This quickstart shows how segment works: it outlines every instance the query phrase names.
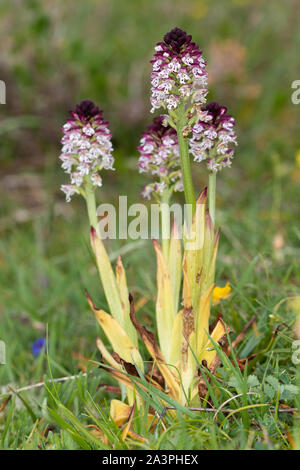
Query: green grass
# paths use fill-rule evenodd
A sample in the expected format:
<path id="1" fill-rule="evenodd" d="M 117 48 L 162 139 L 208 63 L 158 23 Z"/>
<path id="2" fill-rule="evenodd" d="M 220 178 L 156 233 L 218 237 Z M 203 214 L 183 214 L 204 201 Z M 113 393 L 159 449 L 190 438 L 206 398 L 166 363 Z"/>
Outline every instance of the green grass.
<path id="1" fill-rule="evenodd" d="M 272 188 L 276 182 L 271 177 L 259 201 L 257 194 L 243 190 L 234 203 L 230 199 L 230 175 L 225 173 L 219 178 L 218 219 L 223 229 L 217 266 L 217 284 L 231 281 L 234 296 L 213 308 L 213 317 L 219 312 L 223 313 L 226 323 L 234 329 L 233 339 L 254 314 L 258 315 L 255 329 L 251 328 L 235 352 L 241 358 L 262 352 L 243 374 L 227 358 L 212 381 L 211 398 L 216 409 L 235 395 L 242 395 L 230 401 L 226 407 L 236 410 L 230 417 L 220 411 L 215 420 L 212 412 L 186 412 L 179 408 L 175 416 L 167 412 L 166 431 L 160 426 L 155 434 L 147 428 L 145 418 L 136 414 L 134 421 L 134 430 L 145 437 L 148 443 L 138 444 L 130 440 L 122 441 L 120 431 L 108 420 L 110 395 L 104 392 L 101 384 L 113 384 L 113 380 L 101 368 L 89 367 L 87 374 L 63 383 L 51 383 L 51 378 L 82 374 L 74 351 L 90 359 L 101 360 L 95 346 L 95 337 L 101 333 L 83 295 L 87 286 L 97 305 L 107 308 L 89 245 L 87 221 L 83 205 L 78 201 L 74 201 L 75 211 L 70 214 L 68 220 L 61 216 L 54 216 L 51 197 L 42 215 L 35 216 L 32 221 L 6 228 L 2 233 L 0 245 L 1 320 L 0 336 L 7 344 L 7 364 L 0 369 L 0 382 L 2 387 L 9 384 L 15 389 L 45 380 L 47 385 L 14 395 L 1 414 L 1 448 L 27 448 L 86 449 L 103 448 L 103 444 L 83 427 L 91 423 L 108 432 L 114 448 L 187 449 L 288 449 L 292 447 L 292 437 L 299 444 L 293 432 L 293 416 L 279 411 L 281 404 L 297 408 L 296 368 L 291 361 L 293 335 L 292 331 L 295 315 L 288 301 L 280 302 L 285 298 L 299 294 L 300 275 L 297 225 L 293 215 L 294 188 L 283 180 L 285 201 L 274 202 Z M 142 246 L 132 243 L 123 259 L 129 274 L 129 285 L 136 298 L 146 297 L 150 300 L 138 314 L 144 324 L 152 329 L 155 297 L 155 261 L 150 240 Z M 35 358 L 31 354 L 31 342 L 48 333 L 48 353 Z M 281 250 L 275 250 L 272 244 L 275 233 L 283 231 L 285 243 Z M 113 256 L 128 243 L 111 242 L 109 249 Z M 153 390 L 150 404 L 161 414 L 162 408 Z M 269 349 L 270 342 L 277 327 L 278 333 Z M 129 189 L 126 185 L 119 190 L 122 194 Z M 2 403 L 7 395 L 8 389 L 3 390 Z M 275 202 L 279 205 L 274 216 Z M 248 180 L 248 189 L 253 184 Z"/>
<path id="2" fill-rule="evenodd" d="M 295 416 L 280 411 L 283 405 L 299 408 L 300 372 L 292 362 L 293 326 L 297 312 L 287 298 L 299 295 L 300 276 L 299 171 L 295 164 L 295 155 L 300 146 L 298 127 L 300 108 L 291 103 L 291 82 L 297 79 L 300 37 L 295 2 L 237 0 L 213 2 L 208 0 L 166 1 L 133 0 L 129 2 L 87 0 L 84 4 L 67 1 L 39 2 L 31 0 L 17 7 L 24 10 L 16 17 L 14 3 L 0 6 L 6 32 L 3 45 L 3 78 L 7 83 L 7 106 L 1 106 L 1 122 L 0 247 L 0 339 L 6 342 L 6 365 L 0 365 L 0 405 L 7 403 L 0 413 L 0 449 L 86 449 L 103 448 L 103 444 L 86 429 L 85 425 L 94 425 L 106 432 L 114 448 L 189 449 L 300 449 L 300 425 Z M 218 286 L 230 280 L 234 296 L 213 308 L 213 319 L 220 311 L 233 331 L 232 341 L 254 314 L 257 319 L 235 351 L 239 359 L 260 352 L 243 373 L 224 357 L 216 378 L 212 378 L 210 393 L 215 409 L 236 395 L 225 407 L 236 410 L 233 414 L 189 411 L 181 408 L 166 415 L 166 430 L 161 424 L 155 433 L 147 428 L 145 416 L 135 413 L 133 429 L 147 439 L 147 443 L 123 442 L 120 431 L 109 420 L 109 401 L 115 395 L 104 393 L 103 383 L 116 385 L 106 372 L 90 365 L 85 376 L 78 355 L 100 362 L 95 340 L 101 332 L 83 294 L 86 287 L 99 307 L 107 308 L 89 244 L 87 221 L 83 203 L 75 198 L 71 205 L 66 205 L 58 188 L 65 179 L 58 167 L 60 129 L 68 109 L 87 96 L 103 108 L 113 131 L 117 172 L 106 176 L 101 196 L 105 202 L 117 201 L 118 194 L 128 194 L 130 203 L 135 202 L 145 181 L 136 172 L 136 149 L 141 131 L 149 120 L 149 63 L 154 44 L 174 25 L 186 28 L 200 45 L 211 66 L 209 73 L 210 98 L 224 103 L 236 119 L 239 144 L 231 170 L 224 170 L 217 181 L 217 220 L 222 228 L 216 278 Z M 123 261 L 128 273 L 129 286 L 136 299 L 144 297 L 149 300 L 138 313 L 141 322 L 152 330 L 155 305 L 155 260 L 153 247 L 149 241 L 142 244 L 110 243 L 108 249 L 114 260 L 120 249 L 124 251 Z M 33 358 L 30 346 L 36 339 L 48 334 L 48 353 Z M 199 190 L 206 184 L 207 175 L 194 166 L 195 187 Z M 14 394 L 7 386 L 16 390 L 42 381 L 47 385 Z M 162 409 L 154 389 L 150 404 L 161 414 Z M 61 383 L 50 380 L 80 374 L 77 378 Z M 226 68 L 229 56 L 238 58 Z"/>

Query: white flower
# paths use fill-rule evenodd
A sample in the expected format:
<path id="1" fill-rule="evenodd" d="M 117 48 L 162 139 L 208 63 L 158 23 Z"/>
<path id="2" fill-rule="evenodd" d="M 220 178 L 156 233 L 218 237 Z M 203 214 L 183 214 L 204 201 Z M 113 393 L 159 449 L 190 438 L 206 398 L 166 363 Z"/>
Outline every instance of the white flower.
<path id="1" fill-rule="evenodd" d="M 145 153 L 149 153 L 153 152 L 154 148 L 154 144 L 146 143 L 148 144 L 143 145 L 143 152 Z"/>
<path id="2" fill-rule="evenodd" d="M 74 153 L 75 150 L 74 147 L 73 143 L 69 142 L 65 144 L 64 144 L 62 148 L 62 153 L 65 154 L 70 154 Z"/>
<path id="3" fill-rule="evenodd" d="M 177 73 L 177 77 L 178 77 L 181 84 L 184 84 L 190 80 L 190 77 L 189 76 L 184 69 L 182 70 L 181 70 Z"/>
<path id="4" fill-rule="evenodd" d="M 162 137 L 162 142 L 164 146 L 169 147 L 173 146 L 175 143 L 174 139 L 167 135 Z M 150 150 L 153 150 L 153 146 L 152 144 L 152 149 Z"/>
<path id="5" fill-rule="evenodd" d="M 79 149 L 80 150 L 89 149 L 91 146 L 91 144 L 89 140 L 85 138 L 83 138 L 77 141 L 77 142 Z"/>
<path id="6" fill-rule="evenodd" d="M 180 70 L 181 66 L 180 62 L 176 59 L 172 59 L 172 60 L 167 66 L 167 67 L 170 73 L 171 72 L 178 72 Z"/>
<path id="7" fill-rule="evenodd" d="M 192 91 L 190 86 L 188 85 L 184 85 L 179 88 L 179 92 L 182 97 L 187 98 L 190 96 L 191 96 Z"/>
<path id="8" fill-rule="evenodd" d="M 184 55 L 186 56 L 183 56 L 182 60 L 185 65 L 190 65 L 194 63 L 194 59 L 188 54 Z"/>
<path id="9" fill-rule="evenodd" d="M 204 104 L 206 101 L 207 90 L 203 88 L 202 89 L 196 90 L 193 94 L 193 101 L 196 103 Z"/>
<path id="10" fill-rule="evenodd" d="M 81 164 L 77 166 L 78 173 L 82 176 L 86 176 L 89 175 L 90 169 L 90 164 L 86 162 L 82 162 Z"/>
<path id="11" fill-rule="evenodd" d="M 179 102 L 179 97 L 176 97 L 176 95 L 172 95 L 167 98 L 166 99 L 168 109 L 176 109 Z"/>
<path id="12" fill-rule="evenodd" d="M 83 181 L 82 174 L 79 173 L 81 172 L 73 172 L 71 175 L 71 183 L 74 184 L 79 187 L 79 185 L 80 187 Z"/>
<path id="13" fill-rule="evenodd" d="M 198 66 L 192 68 L 192 72 L 195 78 L 198 78 L 202 77 L 203 72 L 200 67 L 196 67 Z"/>
<path id="14" fill-rule="evenodd" d="M 212 140 L 217 138 L 218 137 L 218 133 L 217 132 L 213 126 L 212 126 L 208 128 L 206 128 L 208 129 L 204 131 L 203 135 L 207 137 Z"/>
<path id="15" fill-rule="evenodd" d="M 147 185 L 143 190 L 142 192 L 142 196 L 147 199 L 150 200 L 151 196 L 151 194 L 153 191 L 153 187 L 151 185 Z"/>
<path id="16" fill-rule="evenodd" d="M 168 67 L 163 68 L 158 74 L 158 78 L 159 77 L 163 79 L 168 79 L 169 77 L 170 72 L 169 71 Z"/>
<path id="17" fill-rule="evenodd" d="M 207 165 L 209 171 L 217 171 L 219 166 L 221 166 L 213 159 L 209 159 Z"/>
<path id="18" fill-rule="evenodd" d="M 76 159 L 73 158 L 67 155 L 61 155 L 59 158 L 63 161 L 62 166 L 61 164 L 63 170 L 67 173 L 71 173 L 72 168 L 76 163 Z"/>
<path id="19" fill-rule="evenodd" d="M 204 130 L 204 126 L 200 123 L 196 123 L 193 127 L 192 132 L 193 130 L 193 135 L 197 134 L 201 135 L 202 131 Z"/>
<path id="20" fill-rule="evenodd" d="M 64 124 L 63 129 L 64 131 L 68 131 L 71 127 L 71 124 L 68 122 Z"/>
<path id="21" fill-rule="evenodd" d="M 84 133 L 85 134 L 89 136 L 95 135 L 94 134 L 95 132 L 93 128 L 91 127 L 93 126 L 87 125 L 89 126 L 84 126 L 82 130 Z"/>
<path id="22" fill-rule="evenodd" d="M 69 135 L 69 140 L 72 141 L 77 142 L 79 141 L 81 137 L 81 133 L 77 131 L 73 132 L 72 131 Z"/>
<path id="23" fill-rule="evenodd" d="M 198 57 L 197 61 L 199 66 L 199 67 L 204 68 L 205 68 L 206 64 L 205 60 L 201 57 Z"/>
<path id="24" fill-rule="evenodd" d="M 91 180 L 94 186 L 96 186 L 101 187 L 102 185 L 102 179 L 100 175 L 96 173 L 95 173 L 91 175 Z"/>
<path id="25" fill-rule="evenodd" d="M 156 61 L 155 61 L 153 65 L 153 69 L 154 71 L 158 71 L 159 70 L 162 63 L 162 60 L 158 60 Z"/>
<path id="26" fill-rule="evenodd" d="M 78 189 L 75 187 L 69 184 L 65 184 L 67 185 L 61 185 L 61 189 L 66 195 L 66 202 L 70 202 L 71 198 L 74 194 L 78 194 L 80 193 Z"/>
<path id="27" fill-rule="evenodd" d="M 114 158 L 112 156 L 108 155 L 104 156 L 103 156 L 101 165 L 101 169 L 110 170 L 114 170 L 113 166 L 114 160 Z"/>
<path id="28" fill-rule="evenodd" d="M 164 191 L 166 188 L 166 184 L 163 182 L 159 183 L 155 183 L 154 185 L 154 189 L 158 194 L 162 195 Z"/>
<path id="29" fill-rule="evenodd" d="M 234 118 L 231 118 L 231 119 L 223 123 L 223 128 L 230 131 L 231 130 L 233 129 L 235 125 L 235 121 Z"/>

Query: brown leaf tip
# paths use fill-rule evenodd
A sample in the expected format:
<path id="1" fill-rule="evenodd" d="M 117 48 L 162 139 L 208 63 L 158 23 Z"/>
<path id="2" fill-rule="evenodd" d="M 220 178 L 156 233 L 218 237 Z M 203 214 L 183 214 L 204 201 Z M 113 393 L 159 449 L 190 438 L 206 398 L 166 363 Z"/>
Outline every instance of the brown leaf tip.
<path id="1" fill-rule="evenodd" d="M 211 217 L 208 208 L 205 213 L 205 223 L 207 227 L 210 231 L 213 231 L 213 225 Z"/>
<path id="2" fill-rule="evenodd" d="M 197 204 L 204 204 L 206 202 L 207 196 L 207 191 L 208 191 L 207 187 L 205 187 L 200 194 L 197 200 Z"/>
<path id="3" fill-rule="evenodd" d="M 215 238 L 215 247 L 218 243 L 220 238 L 220 232 L 221 234 L 220 227 L 217 231 Z"/>
<path id="4" fill-rule="evenodd" d="M 95 305 L 87 289 L 85 290 L 85 294 L 89 304 L 93 310 L 97 310 L 95 311 L 99 310 Z"/>
<path id="5" fill-rule="evenodd" d="M 91 299 L 90 295 L 87 289 L 85 289 L 84 293 L 85 291 L 85 296 L 86 296 L 88 300 L 92 300 Z"/>

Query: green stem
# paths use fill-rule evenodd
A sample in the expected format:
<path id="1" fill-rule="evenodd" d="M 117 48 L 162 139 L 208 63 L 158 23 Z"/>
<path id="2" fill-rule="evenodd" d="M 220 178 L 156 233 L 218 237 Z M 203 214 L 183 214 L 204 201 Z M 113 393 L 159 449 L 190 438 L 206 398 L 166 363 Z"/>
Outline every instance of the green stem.
<path id="1" fill-rule="evenodd" d="M 168 210 L 164 209 L 165 210 L 160 210 L 161 214 L 162 234 L 162 249 L 165 260 L 168 262 L 169 254 L 169 250 L 170 228 L 170 220 L 169 207 Z M 169 194 L 168 190 L 164 190 L 162 197 L 161 202 L 168 205 L 169 203 Z"/>
<path id="2" fill-rule="evenodd" d="M 183 136 L 182 131 L 183 126 L 179 124 L 177 127 L 177 132 L 179 148 L 181 162 L 182 176 L 184 188 L 185 198 L 186 204 L 190 204 L 192 207 L 192 214 L 194 214 L 196 207 L 196 203 L 194 189 L 193 185 L 191 168 L 190 161 L 188 146 L 188 140 Z"/>
<path id="3" fill-rule="evenodd" d="M 87 183 L 85 188 L 86 198 L 85 196 L 87 207 L 90 224 L 92 226 L 97 230 L 98 220 L 97 216 L 96 207 L 95 193 L 91 183 Z"/>
<path id="4" fill-rule="evenodd" d="M 215 215 L 216 195 L 216 172 L 210 172 L 209 175 L 208 197 L 208 199 L 209 212 L 213 225 L 214 227 L 215 223 Z"/>

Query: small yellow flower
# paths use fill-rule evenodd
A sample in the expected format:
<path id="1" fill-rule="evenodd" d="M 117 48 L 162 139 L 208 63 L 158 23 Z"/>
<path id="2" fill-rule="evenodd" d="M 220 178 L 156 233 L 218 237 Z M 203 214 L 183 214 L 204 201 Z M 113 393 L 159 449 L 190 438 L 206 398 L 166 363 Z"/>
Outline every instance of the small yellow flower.
<path id="1" fill-rule="evenodd" d="M 232 294 L 230 294 L 231 290 L 231 288 L 229 283 L 228 281 L 224 287 L 222 287 L 216 286 L 213 290 L 213 300 L 212 298 L 213 305 L 216 305 L 222 300 L 229 298 Z"/>
<path id="2" fill-rule="evenodd" d="M 296 166 L 300 168 L 300 148 L 296 153 L 296 160 L 295 158 L 296 162 Z"/>

